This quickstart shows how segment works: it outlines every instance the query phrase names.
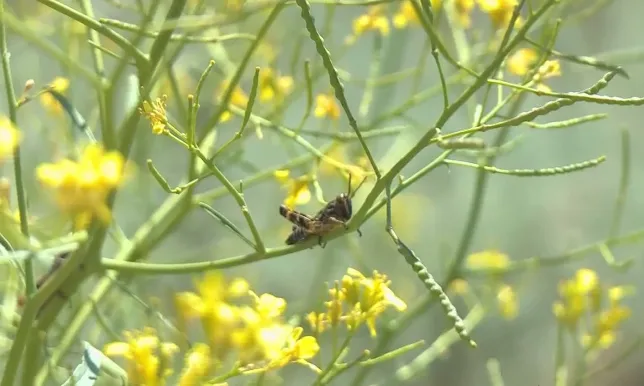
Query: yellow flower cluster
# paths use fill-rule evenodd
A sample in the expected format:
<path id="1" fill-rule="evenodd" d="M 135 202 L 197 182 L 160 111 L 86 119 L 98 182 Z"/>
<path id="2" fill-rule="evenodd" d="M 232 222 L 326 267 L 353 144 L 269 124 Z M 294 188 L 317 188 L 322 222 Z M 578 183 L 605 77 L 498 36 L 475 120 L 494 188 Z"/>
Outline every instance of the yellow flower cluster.
<path id="1" fill-rule="evenodd" d="M 307 319 L 312 329 L 319 334 L 330 328 L 334 328 L 341 324 L 345 324 L 349 330 L 355 331 L 361 325 L 366 324 L 372 336 L 376 336 L 376 321 L 390 306 L 401 312 L 406 310 L 407 306 L 404 301 L 397 297 L 389 287 L 390 283 L 386 275 L 374 271 L 372 277 L 366 277 L 357 270 L 349 268 L 340 282 L 336 281 L 333 288 L 328 289 L 329 299 L 325 304 L 326 312 L 312 312 L 307 315 Z"/>
<path id="2" fill-rule="evenodd" d="M 56 203 L 63 212 L 72 216 L 76 229 L 82 229 L 86 227 L 94 216 L 106 223 L 111 222 L 111 214 L 106 202 L 108 195 L 122 184 L 126 175 L 126 165 L 123 156 L 115 151 L 106 152 L 100 144 L 89 144 L 83 150 L 79 160 L 63 159 L 57 162 L 40 164 L 36 171 L 37 177 L 42 185 L 53 190 Z"/>
<path id="3" fill-rule="evenodd" d="M 245 108 L 248 103 L 248 96 L 242 89 L 238 84 L 234 89 L 230 99 L 229 103 L 237 107 L 241 108 Z M 222 82 L 219 88 L 218 102 L 220 102 L 230 84 L 228 80 Z M 222 123 L 230 120 L 233 117 L 229 111 L 225 111 L 222 115 L 220 119 Z"/>
<path id="4" fill-rule="evenodd" d="M 0 161 L 12 156 L 15 149 L 18 145 L 21 139 L 21 134 L 20 132 L 11 121 L 11 120 L 6 117 L 2 116 L 0 119 Z"/>
<path id="5" fill-rule="evenodd" d="M 309 188 L 309 184 L 311 181 L 311 176 L 306 175 L 295 178 L 290 176 L 290 170 L 283 169 L 281 170 L 277 170 L 273 173 L 275 178 L 287 192 L 286 198 L 284 200 L 284 204 L 289 208 L 294 208 L 299 205 L 304 205 L 310 201 L 311 197 L 311 193 Z"/>
<path id="6" fill-rule="evenodd" d="M 175 384 L 182 386 L 213 385 L 206 380 L 214 378 L 225 362 L 233 360 L 234 368 L 218 378 L 222 380 L 235 375 L 260 373 L 281 368 L 291 363 L 299 363 L 319 375 L 323 371 L 310 361 L 321 349 L 315 336 L 303 336 L 303 328 L 286 322 L 284 315 L 287 304 L 285 300 L 267 293 L 259 295 L 252 291 L 247 281 L 241 278 L 226 280 L 219 272 L 210 272 L 195 282 L 196 292 L 178 292 L 174 299 L 178 316 L 178 329 L 185 334 L 193 328 L 187 324 L 195 320 L 199 322 L 207 341 L 193 345 L 190 351 L 185 354 L 183 367 Z M 355 269 L 349 268 L 346 275 L 329 290 L 330 300 L 325 303 L 327 311 L 319 313 L 312 312 L 306 317 L 317 334 L 344 323 L 352 332 L 365 323 L 373 336 L 376 336 L 376 320 L 387 308 L 392 307 L 402 312 L 408 306 L 389 289 L 390 282 L 384 274 L 374 271 L 372 277 L 367 277 Z M 124 341 L 111 342 L 104 346 L 103 351 L 108 356 L 119 356 L 125 359 L 129 381 L 134 385 L 165 386 L 172 375 L 172 361 L 179 348 L 175 343 L 162 341 L 154 329 L 147 327 L 140 331 L 126 331 Z"/>
<path id="7" fill-rule="evenodd" d="M 562 298 L 553 304 L 553 311 L 559 322 L 572 330 L 577 330 L 580 326 L 584 316 L 589 315 L 591 322 L 585 329 L 582 336 L 582 343 L 588 348 L 607 348 L 616 340 L 618 326 L 631 315 L 630 308 L 621 304 L 621 300 L 631 292 L 629 288 L 621 286 L 615 286 L 603 289 L 596 271 L 584 268 L 578 270 L 573 278 L 561 282 L 559 286 L 559 293 Z M 608 307 L 601 307 L 607 294 L 608 300 Z"/>
<path id="8" fill-rule="evenodd" d="M 126 369 L 128 376 L 128 381 L 134 385 L 163 385 L 160 381 L 172 374 L 170 363 L 173 354 L 178 351 L 178 346 L 172 343 L 166 342 L 161 342 L 154 329 L 150 328 L 146 328 L 142 331 L 127 331 L 124 333 L 125 337 L 125 341 L 121 342 L 113 342 L 106 345 L 103 350 L 107 356 L 123 356 L 127 361 L 127 365 Z"/>
<path id="9" fill-rule="evenodd" d="M 144 101 L 139 109 L 139 113 L 150 121 L 153 134 L 160 135 L 165 132 L 168 121 L 167 118 L 166 107 L 167 95 L 164 94 L 160 97 L 155 99 L 152 103 Z"/>
<path id="10" fill-rule="evenodd" d="M 292 77 L 288 76 L 279 76 L 270 68 L 264 68 L 260 70 L 258 82 L 259 100 L 263 102 L 274 101 L 281 102 L 286 95 L 292 90 L 294 81 Z"/>
<path id="11" fill-rule="evenodd" d="M 430 0 L 433 12 L 436 13 L 440 11 L 445 2 L 451 2 L 458 22 L 460 23 L 462 27 L 467 28 L 471 26 L 471 14 L 476 3 L 483 12 L 488 14 L 495 29 L 505 28 L 509 22 L 515 7 L 519 2 L 516 0 Z M 353 23 L 353 34 L 347 38 L 347 43 L 351 44 L 361 35 L 367 31 L 372 30 L 378 31 L 381 35 L 385 36 L 389 34 L 390 30 L 388 17 L 384 14 L 384 7 L 381 5 L 376 5 L 369 8 L 367 12 L 356 18 Z M 405 28 L 411 25 L 419 25 L 419 20 L 416 11 L 410 0 L 404 0 L 400 5 L 393 17 L 393 24 L 397 29 Z M 516 24 L 520 24 L 520 17 Z"/>
<path id="12" fill-rule="evenodd" d="M 49 114 L 56 115 L 62 115 L 63 109 L 59 102 L 52 95 L 48 93 L 42 93 L 39 98 L 42 105 Z M 65 93 L 69 87 L 70 82 L 69 79 L 62 77 L 57 77 L 50 83 L 49 87 L 53 90 L 61 94 Z"/>
<path id="13" fill-rule="evenodd" d="M 315 117 L 319 118 L 323 118 L 328 117 L 329 119 L 336 120 L 340 117 L 340 110 L 337 104 L 334 96 L 330 94 L 320 94 L 316 96 L 316 105 L 314 111 Z"/>
<path id="14" fill-rule="evenodd" d="M 199 320 L 208 340 L 212 358 L 216 361 L 222 361 L 231 355 L 235 355 L 241 363 L 254 371 L 264 371 L 282 367 L 292 362 L 309 363 L 305 361 L 316 355 L 319 347 L 314 337 L 301 337 L 302 329 L 288 324 L 284 321 L 285 300 L 269 294 L 258 295 L 251 291 L 247 282 L 242 279 L 235 279 L 228 284 L 218 272 L 212 272 L 196 283 L 197 292 L 185 292 L 177 294 L 175 300 L 182 325 L 182 330 L 186 328 L 188 322 L 194 319 Z"/>
<path id="15" fill-rule="evenodd" d="M 346 44 L 353 44 L 357 39 L 360 36 L 367 31 L 372 30 L 378 31 L 383 36 L 389 35 L 390 30 L 389 21 L 384 13 L 384 7 L 381 5 L 376 5 L 368 8 L 367 13 L 358 16 L 353 22 L 353 35 L 348 36 L 346 40 Z"/>
<path id="16" fill-rule="evenodd" d="M 466 260 L 466 267 L 471 270 L 482 270 L 490 272 L 491 286 L 494 292 L 497 305 L 500 314 L 506 319 L 511 320 L 517 317 L 519 310 L 518 297 L 513 287 L 507 284 L 502 282 L 500 274 L 510 265 L 510 259 L 508 255 L 497 250 L 485 250 L 480 252 L 474 253 L 469 255 Z M 464 283 L 458 283 L 459 287 L 464 287 Z M 461 290 L 463 293 L 466 289 Z"/>
<path id="17" fill-rule="evenodd" d="M 508 58 L 507 65 L 508 71 L 513 74 L 523 77 L 531 71 L 533 71 L 536 64 L 539 58 L 539 54 L 534 49 L 528 48 L 521 48 L 516 51 Z M 561 68 L 559 60 L 547 60 L 539 67 L 532 77 L 532 81 L 535 85 L 536 89 L 542 91 L 547 92 L 551 91 L 550 87 L 544 84 L 543 81 L 553 77 L 561 76 Z"/>

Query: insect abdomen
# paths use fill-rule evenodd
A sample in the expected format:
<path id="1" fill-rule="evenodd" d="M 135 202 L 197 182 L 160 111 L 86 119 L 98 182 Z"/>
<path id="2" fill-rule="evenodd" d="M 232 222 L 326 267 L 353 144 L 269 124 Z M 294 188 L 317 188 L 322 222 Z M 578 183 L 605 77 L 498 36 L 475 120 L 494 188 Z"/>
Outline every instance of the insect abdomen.
<path id="1" fill-rule="evenodd" d="M 283 205 L 281 205 L 279 209 L 279 213 L 284 217 L 293 223 L 301 227 L 306 228 L 311 220 L 307 217 Z"/>
<path id="2" fill-rule="evenodd" d="M 287 245 L 291 245 L 304 241 L 309 235 L 309 234 L 304 228 L 298 227 L 293 227 L 295 228 L 292 232 L 288 237 L 285 242 Z"/>

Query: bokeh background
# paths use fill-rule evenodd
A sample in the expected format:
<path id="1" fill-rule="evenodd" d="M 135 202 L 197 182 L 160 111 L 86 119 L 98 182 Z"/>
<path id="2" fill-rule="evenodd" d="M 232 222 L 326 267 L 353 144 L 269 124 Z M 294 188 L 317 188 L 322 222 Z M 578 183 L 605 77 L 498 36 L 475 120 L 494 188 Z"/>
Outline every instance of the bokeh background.
<path id="1" fill-rule="evenodd" d="M 607 238 L 619 185 L 622 129 L 630 130 L 631 178 L 620 235 L 644 227 L 644 161 L 643 108 L 578 103 L 539 119 L 547 122 L 604 112 L 609 118 L 561 130 L 532 130 L 524 125 L 511 130 L 511 138 L 522 137 L 515 149 L 497 159 L 497 166 L 509 169 L 555 167 L 607 155 L 607 161 L 598 167 L 561 176 L 543 177 L 489 176 L 481 216 L 468 253 L 497 248 L 516 260 L 537 256 L 551 257 Z M 644 242 L 613 249 L 617 260 L 633 258 L 635 263 L 624 273 L 609 267 L 598 253 L 589 253 L 583 260 L 512 275 L 506 280 L 518 290 L 520 313 L 514 321 L 506 321 L 492 311 L 472 333 L 480 348 L 473 350 L 460 341 L 406 385 L 489 385 L 485 361 L 497 357 L 506 385 L 553 385 L 556 325 L 551 306 L 557 298 L 557 284 L 581 267 L 594 268 L 607 285 L 633 284 L 639 292 L 627 301 L 633 312 L 616 344 L 595 362 L 603 364 L 642 334 L 642 289 Z M 392 288 L 410 305 L 426 292 L 385 232 L 384 210 L 362 226 L 363 237 L 350 233 L 326 246 L 226 270 L 227 277 L 244 276 L 258 292 L 269 292 L 288 300 L 288 314 L 302 314 L 318 307 L 324 282 L 341 278 L 348 266 L 380 270 L 392 278 Z M 473 169 L 455 166 L 438 168 L 394 200 L 394 224 L 399 235 L 418 255 L 436 278 L 442 279 L 462 237 L 468 216 L 477 172 Z M 66 18 L 31 1 L 7 1 L 8 11 L 21 21 L 19 29 L 8 28 L 14 85 L 19 89 L 30 78 L 40 87 L 59 75 L 70 79 L 69 98 L 99 135 L 96 95 L 87 82 L 23 35 L 26 29 L 66 51 L 72 60 L 91 70 L 92 62 L 84 30 Z M 642 43 L 644 2 L 613 1 L 585 20 L 563 22 L 555 49 L 566 54 L 594 56 L 624 67 L 631 79 L 617 77 L 601 94 L 625 97 L 644 95 L 644 47 Z M 189 154 L 167 138 L 154 136 L 145 120 L 141 121 L 132 157 L 138 166 L 135 177 L 119 195 L 114 216 L 126 234 L 130 237 L 168 197 L 146 170 L 145 160 L 150 158 L 173 187 L 181 182 Z M 247 246 L 205 213 L 195 209 L 149 256 L 149 262 L 172 263 L 220 259 L 249 253 Z M 21 109 L 18 122 L 25 135 L 23 158 L 31 209 L 36 216 L 45 216 L 54 210 L 45 191 L 39 188 L 32 172 L 36 164 L 51 159 L 67 139 L 70 126 L 67 117 L 50 115 L 37 101 Z M 355 18 L 365 11 L 365 7 L 336 6 L 328 35 L 324 37 L 338 68 L 352 76 L 345 79 L 346 94 L 354 113 L 362 99 L 363 81 L 374 58 L 372 33 L 359 38 L 349 49 L 343 43 Z M 274 168 L 306 150 L 265 126 L 262 139 L 252 133 L 230 152 L 219 165 L 231 181 L 237 181 L 261 171 Z M 275 67 L 288 76 L 296 44 L 305 29 L 295 4 L 284 11 L 270 33 L 264 48 L 250 61 L 241 85 L 248 92 L 254 66 L 265 66 L 272 55 Z M 290 225 L 276 211 L 286 193 L 277 180 L 269 178 L 244 190 L 247 203 L 268 247 L 281 246 Z M 369 146 L 384 171 L 404 155 L 442 111 L 442 99 L 437 95 L 404 113 L 419 125 L 397 135 L 368 141 Z M 186 95 L 191 92 L 208 61 L 224 48 L 233 62 L 238 63 L 250 42 L 234 39 L 221 44 L 188 44 L 172 67 Z M 427 55 L 424 32 L 417 27 L 393 31 L 383 42 L 383 75 L 418 66 L 420 55 Z M 377 90 L 371 111 L 358 122 L 364 125 L 380 114 L 404 103 L 414 88 L 421 90 L 438 84 L 435 65 L 429 56 L 420 86 L 408 78 Z M 130 290 L 147 301 L 152 295 L 161 299 L 160 308 L 172 318 L 170 302 L 173 291 L 192 289 L 192 276 L 144 276 L 129 283 Z M 450 327 L 441 309 L 434 306 L 394 340 L 391 349 L 422 339 L 430 343 Z M 639 349 L 617 367 L 587 381 L 586 385 L 644 385 L 644 353 Z M 599 80 L 603 71 L 562 60 L 562 76 L 547 81 L 555 91 L 581 91 Z M 147 318 L 140 305 L 116 289 L 111 294 L 122 306 L 108 310 L 112 329 L 140 328 Z M 398 384 L 391 371 L 410 361 L 420 351 L 414 351 L 373 368 L 367 380 L 374 384 Z M 210 116 L 216 107 L 215 96 L 226 71 L 218 64 L 203 88 L 200 118 Z M 140 17 L 107 1 L 93 1 L 97 16 L 137 23 Z M 288 127 L 297 126 L 306 107 L 305 93 L 301 93 L 284 112 L 282 123 Z M 267 14 L 260 14 L 219 28 L 222 33 L 255 32 Z M 232 198 L 226 197 L 208 203 L 244 229 L 244 221 Z M 346 189 L 346 183 L 336 172 L 318 176 L 326 199 Z M 302 59 L 320 63 L 310 40 L 302 39 L 302 57 L 294 75 L 296 89 L 303 87 Z M 434 146 L 421 152 L 401 173 L 409 176 L 440 153 Z M 442 130 L 448 132 L 469 127 L 472 120 L 469 109 L 462 109 Z M 114 119 L 121 120 L 132 91 L 126 83 L 115 103 Z M 217 144 L 222 144 L 238 130 L 239 118 L 219 126 Z M 473 15 L 473 29 L 480 30 L 481 38 L 489 35 L 489 20 L 477 8 Z M 307 384 L 310 375 L 295 367 L 284 373 L 289 384 Z M 311 117 L 305 128 L 332 131 L 333 124 Z M 329 14 L 323 5 L 312 6 L 320 28 Z M 313 85 L 315 94 L 329 91 L 326 74 Z M 364 330 L 357 338 L 356 347 L 370 347 L 374 343 Z M 529 96 L 520 111 L 543 104 L 547 99 Z M 572 0 L 566 18 L 576 15 L 588 5 Z M 177 118 L 176 104 L 186 102 L 171 95 L 168 101 L 168 112 Z M 200 184 L 198 192 L 220 187 L 214 177 Z M 356 196 L 353 208 L 358 208 L 368 191 L 368 183 Z M 221 2 L 214 2 L 208 13 L 223 17 Z M 349 154 L 360 155 L 359 144 L 350 141 L 346 148 Z M 387 121 L 380 127 L 410 123 L 402 117 Z M 314 213 L 321 205 L 313 200 L 301 210 Z M 342 131 L 350 131 L 344 113 L 337 124 Z M 112 257 L 117 245 L 107 244 L 103 256 Z M 329 140 L 305 136 L 314 145 L 321 146 Z M 12 176 L 11 163 L 3 164 L 3 176 Z M 468 311 L 462 301 L 455 300 L 462 316 Z M 335 384 L 351 384 L 351 372 Z M 496 135 L 493 131 L 479 136 L 490 141 Z M 291 171 L 296 175 L 308 172 L 309 166 Z M 452 99 L 461 91 L 460 85 L 452 89 Z M 94 342 L 100 347 L 105 336 L 98 336 Z M 104 37 L 104 46 L 116 50 Z M 114 60 L 107 58 L 108 68 L 113 68 Z M 72 366 L 78 350 L 67 362 Z M 392 1 L 390 14 L 398 7 Z M 4 93 L 0 105 L 7 106 Z"/>

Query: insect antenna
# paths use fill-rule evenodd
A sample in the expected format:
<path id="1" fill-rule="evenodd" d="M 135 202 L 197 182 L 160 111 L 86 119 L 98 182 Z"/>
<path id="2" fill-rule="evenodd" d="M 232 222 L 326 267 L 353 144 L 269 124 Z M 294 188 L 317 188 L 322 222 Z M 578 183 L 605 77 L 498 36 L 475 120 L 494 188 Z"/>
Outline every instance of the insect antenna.
<path id="1" fill-rule="evenodd" d="M 364 183 L 365 182 L 367 177 L 365 176 L 355 190 L 352 191 L 351 187 L 352 187 L 351 183 L 352 175 L 353 174 L 349 173 L 348 180 L 348 185 L 349 183 L 347 195 L 349 199 L 349 203 L 351 201 L 357 192 Z M 359 236 L 362 237 L 362 233 L 359 228 L 356 230 Z"/>
<path id="2" fill-rule="evenodd" d="M 352 199 L 360 188 L 364 183 L 366 181 L 367 177 L 365 176 L 358 186 L 357 186 L 355 190 L 352 191 L 352 187 L 351 182 L 352 178 L 352 174 L 349 173 L 348 182 L 348 191 L 347 195 Z"/>

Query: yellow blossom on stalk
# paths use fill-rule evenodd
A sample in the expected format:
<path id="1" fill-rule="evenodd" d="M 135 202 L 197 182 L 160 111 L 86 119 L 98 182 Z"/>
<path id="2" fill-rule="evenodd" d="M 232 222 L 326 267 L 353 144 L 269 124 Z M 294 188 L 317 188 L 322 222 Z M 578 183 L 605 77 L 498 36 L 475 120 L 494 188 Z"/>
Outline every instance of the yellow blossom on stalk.
<path id="1" fill-rule="evenodd" d="M 495 29 L 499 29 L 506 28 L 512 17 L 515 8 L 518 4 L 518 0 L 476 0 L 479 6 L 483 12 L 487 13 L 490 18 Z M 521 16 L 516 21 L 515 28 L 520 27 L 522 22 Z"/>
<path id="2" fill-rule="evenodd" d="M 293 327 L 282 322 L 281 317 L 271 318 L 266 318 L 267 315 L 262 315 L 255 309 L 251 307 L 245 306 L 240 309 L 240 314 L 241 326 L 230 332 L 231 338 L 234 345 L 239 351 L 238 359 L 245 364 L 258 362 L 267 360 L 269 361 L 278 357 Z"/>
<path id="3" fill-rule="evenodd" d="M 466 266 L 470 269 L 477 270 L 475 269 L 483 270 L 487 269 L 496 270 L 502 270 L 508 267 L 510 263 L 509 257 L 505 254 L 497 250 L 487 250 L 471 254 L 466 258 Z"/>
<path id="4" fill-rule="evenodd" d="M 458 22 L 465 28 L 469 28 L 471 25 L 471 18 L 470 16 L 475 4 L 473 0 L 455 0 L 454 5 Z"/>
<path id="5" fill-rule="evenodd" d="M 597 274 L 593 271 L 589 269 L 581 269 L 576 272 L 574 279 L 562 281 L 559 286 L 559 292 L 562 299 L 554 303 L 553 310 L 556 317 L 563 323 L 571 328 L 575 327 L 580 317 L 587 311 L 596 311 L 599 307 L 601 291 Z"/>
<path id="6" fill-rule="evenodd" d="M 161 135 L 165 132 L 167 123 L 168 123 L 167 118 L 166 107 L 167 95 L 164 94 L 160 97 L 155 99 L 151 104 L 149 101 L 143 101 L 142 105 L 139 109 L 139 113 L 147 119 L 149 120 L 152 128 L 152 132 L 157 135 Z"/>
<path id="7" fill-rule="evenodd" d="M 115 189 L 121 186 L 126 176 L 126 163 L 122 155 L 116 151 L 106 152 L 100 144 L 89 144 L 84 149 L 78 161 L 67 159 L 63 159 L 55 163 L 42 163 L 36 170 L 37 177 L 41 184 L 54 191 L 55 200 L 60 209 L 74 218 L 76 229 L 81 229 L 87 226 L 92 217 L 96 217 L 107 224 L 111 221 L 111 214 L 106 202 L 108 195 Z"/>
<path id="8" fill-rule="evenodd" d="M 12 156 L 15 149 L 20 142 L 21 138 L 21 133 L 15 126 L 11 120 L 6 117 L 2 116 L 0 119 L 0 161 L 4 159 Z"/>
<path id="9" fill-rule="evenodd" d="M 330 325 L 334 327 L 338 325 L 343 315 L 343 304 L 346 299 L 346 293 L 342 290 L 336 287 L 328 290 L 330 300 L 324 303 L 327 310 L 326 314 L 326 318 Z"/>
<path id="10" fill-rule="evenodd" d="M 227 282 L 220 272 L 207 272 L 203 279 L 196 281 L 195 286 L 198 292 L 182 292 L 175 295 L 175 301 L 182 323 L 195 318 L 200 320 L 209 342 L 211 349 L 215 350 L 213 356 L 221 359 L 232 347 L 230 332 L 237 326 L 239 319 L 239 308 L 229 303 L 231 299 L 239 298 L 248 294 L 249 286 L 245 280 L 240 278 Z"/>
<path id="11" fill-rule="evenodd" d="M 297 178 L 290 178 L 290 170 L 276 170 L 273 175 L 277 180 L 288 192 L 283 204 L 290 208 L 294 208 L 299 205 L 303 205 L 309 202 L 311 198 L 311 194 L 309 187 L 310 177 L 305 175 Z"/>
<path id="12" fill-rule="evenodd" d="M 240 314 L 244 325 L 232 333 L 236 347 L 240 350 L 240 360 L 244 363 L 266 360 L 270 362 L 282 356 L 282 351 L 292 331 L 293 327 L 283 322 L 283 314 L 286 308 L 286 300 L 269 294 L 256 295 L 252 290 L 250 294 L 254 301 L 253 307 L 243 307 Z"/>
<path id="13" fill-rule="evenodd" d="M 506 319 L 510 320 L 515 319 L 518 314 L 518 301 L 516 293 L 512 287 L 508 285 L 502 285 L 498 291 L 496 297 L 501 315 Z"/>
<path id="14" fill-rule="evenodd" d="M 371 170 L 371 166 L 368 161 L 364 162 L 367 157 L 362 157 L 358 159 L 355 165 L 350 163 L 346 147 L 343 143 L 335 142 L 325 154 L 326 157 L 320 158 L 319 171 L 321 175 L 333 175 L 340 170 L 343 177 L 348 180 L 350 174 L 351 176 L 351 184 L 352 192 L 367 177 L 374 173 L 366 170 Z"/>
<path id="15" fill-rule="evenodd" d="M 212 363 L 210 355 L 210 349 L 208 345 L 201 343 L 197 343 L 186 356 L 184 366 L 178 384 L 180 386 L 191 386 L 198 385 L 209 373 Z"/>
<path id="16" fill-rule="evenodd" d="M 311 329 L 318 334 L 322 333 L 326 329 L 328 322 L 329 322 L 325 313 L 310 312 L 310 313 L 306 315 L 306 319 Z"/>
<path id="17" fill-rule="evenodd" d="M 374 270 L 372 278 L 365 277 L 362 273 L 354 269 L 349 268 L 346 275 L 342 278 L 342 289 L 346 297 L 346 302 L 351 306 L 352 310 L 347 320 L 347 324 L 352 328 L 356 328 L 359 323 L 366 323 L 372 336 L 376 336 L 375 321 L 389 306 L 392 306 L 402 313 L 407 307 L 406 303 L 396 296 L 392 290 L 387 286 L 391 283 L 385 275 Z"/>
<path id="18" fill-rule="evenodd" d="M 326 157 L 343 164 L 346 162 L 347 158 L 346 151 L 346 147 L 343 143 L 339 142 L 334 142 L 331 146 L 329 150 L 324 153 Z M 319 173 L 324 176 L 335 175 L 337 172 L 337 167 L 323 158 L 321 158 L 318 170 Z"/>
<path id="19" fill-rule="evenodd" d="M 389 34 L 390 27 L 389 26 L 389 22 L 384 12 L 384 8 L 380 5 L 376 5 L 368 8 L 367 13 L 361 15 L 353 21 L 353 35 L 349 36 L 346 41 L 347 44 L 353 44 L 357 38 L 367 31 L 372 30 L 378 31 L 381 35 L 386 36 Z"/>
<path id="20" fill-rule="evenodd" d="M 335 97 L 331 94 L 318 94 L 316 97 L 316 105 L 314 111 L 315 117 L 319 118 L 323 118 L 328 117 L 329 119 L 336 120 L 340 117 L 340 109 L 336 101 Z"/>
<path id="21" fill-rule="evenodd" d="M 513 53 L 509 58 L 507 62 L 507 67 L 509 72 L 515 75 L 524 76 L 532 69 L 539 57 L 538 53 L 534 49 L 530 48 L 521 48 Z"/>
<path id="22" fill-rule="evenodd" d="M 306 365 L 310 367 L 317 368 L 306 360 L 313 358 L 319 351 L 319 345 L 317 341 L 314 337 L 310 336 L 301 337 L 303 330 L 301 327 L 295 327 L 287 339 L 285 345 L 280 351 L 279 356 L 270 361 L 266 367 L 268 369 L 274 369 L 283 367 L 290 363 L 295 362 Z"/>
<path id="23" fill-rule="evenodd" d="M 611 346 L 617 338 L 619 325 L 631 315 L 631 309 L 621 304 L 621 300 L 633 292 L 632 288 L 621 286 L 615 286 L 609 288 L 607 292 L 609 301 L 608 307 L 593 314 L 591 318 L 592 319 L 590 331 L 584 334 L 582 338 L 583 345 L 588 348 L 598 348 L 605 349 Z"/>
<path id="24" fill-rule="evenodd" d="M 561 76 L 561 71 L 560 62 L 557 60 L 548 60 L 542 64 L 535 75 L 534 74 L 533 80 L 536 84 L 536 88 L 541 91 L 547 92 L 551 91 L 550 87 L 544 84 L 543 85 L 543 81 L 552 77 Z"/>
<path id="25" fill-rule="evenodd" d="M 278 103 L 292 90 L 293 84 L 293 78 L 289 76 L 279 76 L 270 68 L 265 68 L 260 71 L 258 80 L 259 100 L 264 102 L 276 100 Z"/>
<path id="26" fill-rule="evenodd" d="M 610 347 L 615 342 L 617 335 L 617 329 L 623 321 L 630 317 L 631 313 L 630 308 L 623 306 L 613 306 L 605 310 L 602 310 L 595 318 L 592 332 L 584 335 L 581 342 L 587 347 L 591 347 L 598 346 L 603 349 Z"/>
<path id="27" fill-rule="evenodd" d="M 54 115 L 60 115 L 63 113 L 63 109 L 59 102 L 49 93 L 44 93 L 40 94 L 40 101 L 44 108 L 50 113 Z M 69 87 L 70 82 L 69 79 L 62 77 L 57 77 L 48 85 L 51 89 L 61 94 L 65 93 Z"/>
<path id="28" fill-rule="evenodd" d="M 286 308 L 286 302 L 283 298 L 275 297 L 274 295 L 266 293 L 259 296 L 253 292 L 249 291 L 250 296 L 252 297 L 255 303 L 255 310 L 262 319 L 263 320 L 274 320 L 282 316 Z"/>
<path id="29" fill-rule="evenodd" d="M 459 295 L 465 295 L 470 290 L 469 285 L 469 283 L 465 280 L 461 278 L 457 278 L 450 282 L 448 288 L 455 293 Z"/>
<path id="30" fill-rule="evenodd" d="M 419 22 L 418 17 L 412 4 L 410 2 L 414 0 L 404 0 L 400 5 L 398 11 L 394 14 L 393 21 L 394 26 L 399 29 L 404 28 L 411 24 L 417 25 Z M 438 12 L 442 4 L 442 0 L 432 0 L 430 1 L 433 12 Z"/>
<path id="31" fill-rule="evenodd" d="M 237 107 L 241 108 L 245 108 L 248 102 L 248 97 L 238 84 L 232 93 L 229 103 Z M 230 84 L 230 81 L 226 80 L 222 82 L 219 88 L 219 93 L 218 98 L 219 102 L 224 96 Z M 224 111 L 220 118 L 220 122 L 225 122 L 231 119 L 232 115 L 229 111 Z"/>
<path id="32" fill-rule="evenodd" d="M 146 327 L 143 331 L 127 331 L 124 333 L 126 340 L 122 342 L 112 342 L 105 345 L 103 352 L 108 356 L 121 356 L 125 358 L 127 362 L 126 369 L 128 376 L 128 381 L 134 385 L 159 386 L 164 385 L 166 380 L 172 373 L 170 364 L 172 356 L 179 348 L 173 343 L 165 342 L 161 342 L 154 329 Z"/>

